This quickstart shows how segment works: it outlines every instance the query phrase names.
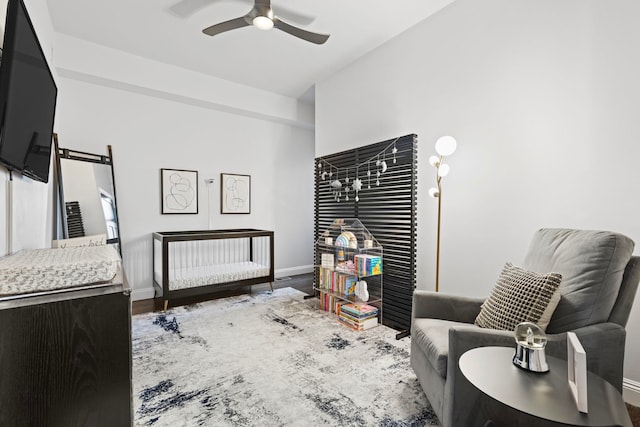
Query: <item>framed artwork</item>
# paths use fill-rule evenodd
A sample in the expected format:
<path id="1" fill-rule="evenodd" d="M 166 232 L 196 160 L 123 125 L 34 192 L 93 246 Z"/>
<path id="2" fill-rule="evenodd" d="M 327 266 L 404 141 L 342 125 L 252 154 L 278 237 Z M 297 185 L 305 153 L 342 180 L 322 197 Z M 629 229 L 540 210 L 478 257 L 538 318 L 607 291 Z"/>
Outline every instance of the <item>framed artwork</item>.
<path id="1" fill-rule="evenodd" d="M 576 402 L 579 411 L 583 413 L 588 413 L 587 384 L 586 353 L 575 333 L 567 332 L 567 354 L 568 376 L 569 386 Z"/>
<path id="2" fill-rule="evenodd" d="M 189 170 L 165 169 L 161 169 L 161 204 L 162 214 L 198 214 L 198 172 Z"/>
<path id="3" fill-rule="evenodd" d="M 249 214 L 251 201 L 251 179 L 250 175 L 245 175 L 221 173 L 221 214 Z"/>

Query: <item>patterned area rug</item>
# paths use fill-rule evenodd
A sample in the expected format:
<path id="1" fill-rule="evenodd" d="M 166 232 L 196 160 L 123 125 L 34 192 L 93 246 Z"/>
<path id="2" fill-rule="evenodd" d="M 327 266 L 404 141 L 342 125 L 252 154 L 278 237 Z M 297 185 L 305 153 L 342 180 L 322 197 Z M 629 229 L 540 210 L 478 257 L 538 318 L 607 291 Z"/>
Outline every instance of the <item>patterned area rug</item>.
<path id="1" fill-rule="evenodd" d="M 164 313 L 151 313 L 133 316 L 133 377 L 135 426 L 437 426 L 438 422 L 409 364 L 409 339 L 395 340 L 395 331 L 384 326 L 361 332 L 352 331 L 315 308 L 316 300 L 303 300 L 304 293 L 285 287 L 271 294 L 266 292 L 223 299 L 172 309 Z"/>

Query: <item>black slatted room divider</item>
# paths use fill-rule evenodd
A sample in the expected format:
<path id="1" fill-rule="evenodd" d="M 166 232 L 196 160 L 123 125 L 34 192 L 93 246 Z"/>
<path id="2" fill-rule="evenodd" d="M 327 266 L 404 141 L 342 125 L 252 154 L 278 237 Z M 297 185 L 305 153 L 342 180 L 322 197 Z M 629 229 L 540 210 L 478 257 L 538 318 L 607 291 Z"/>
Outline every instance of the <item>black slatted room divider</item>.
<path id="1" fill-rule="evenodd" d="M 350 179 L 355 179 L 354 166 L 366 163 L 358 169 L 358 177 L 364 182 L 357 203 L 352 191 L 347 202 L 344 196 L 337 202 L 334 197 L 329 179 L 320 177 L 322 170 L 316 169 L 315 178 L 315 240 L 337 218 L 358 218 L 363 224 L 377 239 L 384 249 L 383 272 L 384 289 L 383 302 L 384 324 L 400 331 L 399 337 L 410 329 L 412 301 L 412 296 L 416 281 L 417 161 L 417 135 L 412 134 L 338 153 L 317 158 L 315 164 L 330 164 L 340 169 L 340 180 L 344 183 L 344 168 L 349 168 Z M 376 164 L 377 155 L 384 151 L 388 170 L 380 176 L 380 185 L 376 187 Z M 374 158 L 370 166 L 372 188 L 368 189 L 367 160 Z M 394 142 L 397 149 L 395 165 L 391 152 Z"/>

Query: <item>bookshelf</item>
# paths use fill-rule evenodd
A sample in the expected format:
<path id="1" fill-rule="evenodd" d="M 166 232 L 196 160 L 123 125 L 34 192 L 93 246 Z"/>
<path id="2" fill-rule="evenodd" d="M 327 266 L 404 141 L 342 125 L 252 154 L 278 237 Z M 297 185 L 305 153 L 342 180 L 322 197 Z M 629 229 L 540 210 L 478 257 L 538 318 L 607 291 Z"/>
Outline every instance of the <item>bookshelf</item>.
<path id="1" fill-rule="evenodd" d="M 377 240 L 358 219 L 335 219 L 319 236 L 315 244 L 315 270 L 314 289 L 319 301 L 319 308 L 336 316 L 341 324 L 356 330 L 364 330 L 381 324 L 383 319 L 382 303 L 383 299 L 383 249 Z"/>

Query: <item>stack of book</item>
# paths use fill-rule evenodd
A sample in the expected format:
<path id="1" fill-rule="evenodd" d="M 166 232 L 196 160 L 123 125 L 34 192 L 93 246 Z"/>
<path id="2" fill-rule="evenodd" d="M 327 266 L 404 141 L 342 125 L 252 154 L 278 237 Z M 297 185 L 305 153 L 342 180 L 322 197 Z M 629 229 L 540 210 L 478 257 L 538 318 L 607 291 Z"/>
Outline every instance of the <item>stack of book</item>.
<path id="1" fill-rule="evenodd" d="M 343 324 L 355 330 L 365 330 L 378 325 L 378 321 L 377 316 L 378 312 L 378 308 L 370 305 L 358 305 L 351 303 L 339 306 L 337 312 L 339 321 Z"/>
<path id="2" fill-rule="evenodd" d="M 318 288 L 321 290 L 325 290 L 345 296 L 350 296 L 355 294 L 355 289 L 357 278 L 347 275 L 341 274 L 331 269 L 324 268 L 320 268 L 319 277 L 319 284 Z"/>

